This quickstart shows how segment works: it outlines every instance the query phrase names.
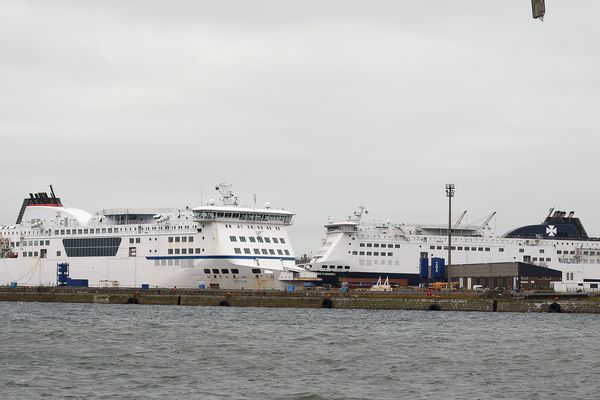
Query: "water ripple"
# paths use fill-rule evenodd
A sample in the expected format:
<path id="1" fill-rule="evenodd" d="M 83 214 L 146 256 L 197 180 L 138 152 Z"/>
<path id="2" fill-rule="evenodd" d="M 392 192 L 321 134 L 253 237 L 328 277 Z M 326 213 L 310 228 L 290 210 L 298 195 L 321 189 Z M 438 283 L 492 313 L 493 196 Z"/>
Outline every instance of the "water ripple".
<path id="1" fill-rule="evenodd" d="M 596 345 L 600 336 L 600 319 L 590 315 L 519 314 L 299 309 L 291 309 L 23 303 L 0 303 L 0 392 L 5 399 L 162 399 L 166 398 L 331 400 L 346 399 L 542 399 L 595 398 L 600 388 L 596 372 L 600 366 L 600 350 Z"/>

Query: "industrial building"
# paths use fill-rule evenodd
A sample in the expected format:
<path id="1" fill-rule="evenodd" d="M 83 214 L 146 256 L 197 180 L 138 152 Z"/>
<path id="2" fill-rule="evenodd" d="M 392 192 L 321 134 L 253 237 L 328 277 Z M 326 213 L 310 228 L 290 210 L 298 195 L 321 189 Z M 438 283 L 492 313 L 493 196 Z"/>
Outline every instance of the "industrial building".
<path id="1" fill-rule="evenodd" d="M 474 285 L 480 285 L 484 288 L 503 288 L 521 291 L 534 290 L 552 290 L 551 282 L 561 281 L 562 277 L 561 271 L 522 262 L 499 262 L 497 263 L 486 263 L 453 265 L 448 268 L 448 277 L 451 282 L 457 282 L 459 288 L 466 289 L 472 289 Z"/>

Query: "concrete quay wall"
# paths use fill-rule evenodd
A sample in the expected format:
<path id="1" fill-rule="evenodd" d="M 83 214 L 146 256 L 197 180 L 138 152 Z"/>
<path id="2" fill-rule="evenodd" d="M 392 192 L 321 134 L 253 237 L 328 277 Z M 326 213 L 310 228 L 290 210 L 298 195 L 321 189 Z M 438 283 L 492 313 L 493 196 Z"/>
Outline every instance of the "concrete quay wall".
<path id="1" fill-rule="evenodd" d="M 509 298 L 495 299 L 482 298 L 472 294 L 464 295 L 459 293 L 430 297 L 419 294 L 408 294 L 361 292 L 350 293 L 332 292 L 299 292 L 293 293 L 261 291 L 251 291 L 235 292 L 212 290 L 152 290 L 145 292 L 138 289 L 113 289 L 107 290 L 88 288 L 67 289 L 63 288 L 0 288 L 0 301 L 27 302 L 51 302 L 74 303 L 165 305 L 196 306 L 268 307 L 285 308 L 322 308 L 345 309 L 468 311 L 477 312 L 551 312 L 554 300 Z M 557 300 L 561 313 L 600 313 L 600 300 L 586 299 Z"/>

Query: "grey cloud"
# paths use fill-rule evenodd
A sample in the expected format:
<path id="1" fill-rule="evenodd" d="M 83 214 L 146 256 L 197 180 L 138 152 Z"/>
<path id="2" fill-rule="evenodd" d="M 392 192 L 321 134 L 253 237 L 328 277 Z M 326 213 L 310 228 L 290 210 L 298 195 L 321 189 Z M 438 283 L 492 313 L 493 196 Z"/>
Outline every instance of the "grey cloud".
<path id="1" fill-rule="evenodd" d="M 214 196 L 212 186 L 218 181 L 229 180 L 247 204 L 256 192 L 260 201 L 283 205 L 298 213 L 292 234 L 298 253 L 317 249 L 327 216 L 343 217 L 363 201 L 375 219 L 401 221 L 445 221 L 444 183 L 457 183 L 456 213 L 467 207 L 471 221 L 498 209 L 498 231 L 542 219 L 549 206 L 578 210 L 591 233 L 599 233 L 600 221 L 595 205 L 599 116 L 597 38 L 600 32 L 594 17 L 600 9 L 597 1 L 551 2 L 544 24 L 531 20 L 530 5 L 523 1 L 466 2 L 362 1 L 301 2 L 107 1 L 0 1 L 0 131 L 3 171 L 0 222 L 13 221 L 23 196 L 53 183 L 68 204 L 90 210 L 113 206 L 193 205 Z"/>

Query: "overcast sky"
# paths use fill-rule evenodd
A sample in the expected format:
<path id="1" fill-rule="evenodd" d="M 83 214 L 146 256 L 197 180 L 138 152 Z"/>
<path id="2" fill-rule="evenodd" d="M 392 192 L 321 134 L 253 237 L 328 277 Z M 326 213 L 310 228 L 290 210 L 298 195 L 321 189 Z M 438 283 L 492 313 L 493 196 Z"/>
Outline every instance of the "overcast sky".
<path id="1" fill-rule="evenodd" d="M 52 183 L 66 205 L 92 211 L 107 207 L 194 206 L 215 196 L 214 185 L 220 181 L 230 182 L 243 203 L 251 204 L 254 192 L 260 205 L 267 201 L 298 213 L 290 233 L 297 254 L 318 250 L 328 217 L 344 217 L 362 202 L 369 208 L 368 219 L 399 222 L 444 222 L 448 216 L 444 183 L 456 183 L 455 215 L 468 208 L 469 223 L 480 220 L 496 209 L 499 215 L 493 225 L 501 233 L 515 226 L 541 222 L 550 207 L 576 211 L 591 234 L 600 235 L 600 93 L 600 1 L 548 0 L 545 23 L 531 19 L 531 0 L 461 1 L 279 1 L 18 1 L 0 0 L 0 149 L 1 171 L 0 222 L 14 223 L 23 197 Z"/>

